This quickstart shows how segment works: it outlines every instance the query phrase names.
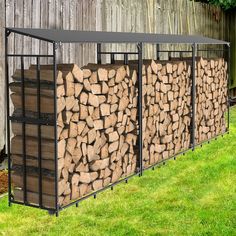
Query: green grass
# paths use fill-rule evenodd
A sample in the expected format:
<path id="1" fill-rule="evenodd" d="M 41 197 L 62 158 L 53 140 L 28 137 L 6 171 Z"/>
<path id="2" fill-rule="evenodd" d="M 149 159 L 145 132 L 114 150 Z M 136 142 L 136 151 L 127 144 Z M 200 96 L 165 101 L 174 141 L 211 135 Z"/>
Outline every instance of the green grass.
<path id="1" fill-rule="evenodd" d="M 115 235 L 119 236 L 124 235 L 236 235 L 236 120 L 236 108 L 231 108 L 231 129 L 230 134 L 220 138 L 218 140 L 205 145 L 201 148 L 197 148 L 195 152 L 189 152 L 185 156 L 181 156 L 175 161 L 170 161 L 166 166 L 159 168 L 154 171 L 150 170 L 145 172 L 142 178 L 136 177 L 130 180 L 128 184 L 123 183 L 114 188 L 114 191 L 106 191 L 98 195 L 96 201 L 92 198 L 85 201 L 80 204 L 79 208 L 71 207 L 61 212 L 59 219 L 53 216 L 49 216 L 47 212 L 36 209 L 15 205 L 8 207 L 6 197 L 0 200 L 0 235 L 77 235 L 89 235 L 96 236 Z"/>

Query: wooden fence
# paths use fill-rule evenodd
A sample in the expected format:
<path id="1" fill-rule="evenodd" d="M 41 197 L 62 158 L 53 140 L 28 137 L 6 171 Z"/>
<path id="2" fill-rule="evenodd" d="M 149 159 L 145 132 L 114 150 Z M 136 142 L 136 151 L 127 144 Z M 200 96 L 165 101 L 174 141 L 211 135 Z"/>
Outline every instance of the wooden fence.
<path id="1" fill-rule="evenodd" d="M 233 97 L 236 97 L 236 9 L 233 10 L 228 12 L 227 13 L 227 22 L 226 26 L 227 34 L 226 39 L 231 42 L 231 81 L 231 89 L 232 87 L 231 93 Z"/>
<path id="2" fill-rule="evenodd" d="M 219 39 L 225 39 L 225 29 L 226 15 L 219 8 L 187 0 L 87 0 L 5 0 L 0 2 L 0 22 L 1 26 L 0 39 L 0 47 L 3 52 L 4 48 L 4 26 L 11 27 L 53 28 L 60 29 L 90 30 L 109 31 L 160 33 L 183 34 L 198 34 Z M 81 65 L 95 61 L 95 45 L 89 44 L 82 45 L 64 44 L 59 49 L 59 53 L 58 60 L 65 63 L 71 62 L 75 62 Z M 46 43 L 25 37 L 11 35 L 9 38 L 9 49 L 11 52 L 38 53 L 49 54 L 52 50 L 51 46 Z M 2 53 L 0 63 L 0 84 L 1 88 L 0 97 L 0 133 L 4 134 L 5 127 L 4 122 L 5 107 L 4 82 L 4 54 Z M 106 49 L 127 50 L 135 50 L 135 45 L 106 45 Z M 19 67 L 19 60 L 10 59 L 10 76 L 15 68 Z M 145 57 L 153 57 L 153 45 L 147 45 L 145 48 Z M 0 135 L 0 149 L 4 146 L 4 135 Z M 43 60 L 40 63 L 46 63 L 51 61 Z M 26 66 L 33 62 L 28 60 Z M 164 47 L 175 47 L 172 45 Z"/>

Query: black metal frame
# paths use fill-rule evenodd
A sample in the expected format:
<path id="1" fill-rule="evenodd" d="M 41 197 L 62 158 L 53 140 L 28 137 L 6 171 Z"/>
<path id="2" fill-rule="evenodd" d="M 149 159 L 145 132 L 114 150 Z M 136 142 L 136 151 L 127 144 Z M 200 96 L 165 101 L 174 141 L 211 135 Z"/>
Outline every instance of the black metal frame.
<path id="1" fill-rule="evenodd" d="M 54 136 L 55 150 L 55 182 L 56 184 L 58 182 L 57 177 L 57 164 L 58 166 L 57 157 L 57 130 L 55 127 L 57 127 L 57 110 L 56 101 L 57 101 L 56 92 L 56 42 L 53 43 L 53 55 L 15 54 L 8 54 L 8 37 L 12 31 L 6 28 L 5 31 L 5 51 L 6 89 L 7 117 L 6 121 L 7 131 L 7 139 L 8 173 L 8 197 L 9 207 L 13 203 L 43 209 L 55 212 L 58 216 L 58 204 L 56 204 L 54 209 L 42 206 L 42 176 L 41 143 L 41 125 L 54 125 L 54 130 L 55 130 Z M 26 124 L 34 124 L 38 125 L 38 153 L 39 183 L 39 205 L 30 204 L 27 200 L 27 186 L 26 149 L 26 141 L 25 128 Z M 11 190 L 11 162 L 10 139 L 10 121 L 16 121 L 22 124 L 22 134 L 23 138 L 22 142 L 23 156 L 23 190 L 24 192 L 23 197 L 24 201 L 23 202 L 15 200 Z M 53 57 L 54 71 L 54 120 L 41 119 L 40 94 L 40 58 L 50 58 Z M 36 64 L 37 78 L 37 118 L 30 118 L 25 116 L 25 97 L 24 74 L 24 57 L 32 58 L 36 58 L 37 66 Z M 21 84 L 21 93 L 22 113 L 20 117 L 15 116 L 10 114 L 9 81 L 9 74 L 8 57 L 20 57 L 22 83 Z M 58 193 L 57 195 L 58 188 L 55 183 L 55 199 L 55 203 L 57 203 L 58 197 Z"/>
<path id="2" fill-rule="evenodd" d="M 95 191 L 65 206 L 58 206 L 58 173 L 57 142 L 57 90 L 57 85 L 56 81 L 57 69 L 56 53 L 58 46 L 58 42 L 43 39 L 40 37 L 33 37 L 39 40 L 43 40 L 53 44 L 53 55 L 19 54 L 8 54 L 8 37 L 11 32 L 27 36 L 23 33 L 18 32 L 13 29 L 5 28 L 5 66 L 6 70 L 5 74 L 6 78 L 6 101 L 7 109 L 6 113 L 7 139 L 8 173 L 8 198 L 9 206 L 14 203 L 46 210 L 58 216 L 60 210 L 64 209 L 72 205 L 76 205 L 78 207 L 79 202 L 84 200 L 92 196 L 96 197 L 97 194 L 109 188 L 112 190 L 115 185 L 121 182 L 128 182 L 128 179 L 136 175 L 143 176 L 143 171 L 165 163 L 168 160 L 185 153 L 190 150 L 194 150 L 196 146 L 202 146 L 202 143 L 195 144 L 195 109 L 196 89 L 195 74 L 196 52 L 203 51 L 226 51 L 224 50 L 198 50 L 198 44 L 194 43 L 192 45 L 192 50 L 160 50 L 160 44 L 156 44 L 156 55 L 157 59 L 159 61 L 161 52 L 167 53 L 170 58 L 172 53 L 179 53 L 181 59 L 183 57 L 183 53 L 191 53 L 192 59 L 192 83 L 191 96 L 192 100 L 191 127 L 191 137 L 189 149 L 182 151 L 167 159 L 154 164 L 146 168 L 143 168 L 143 159 L 142 155 L 143 151 L 142 128 L 143 109 L 142 92 L 142 76 L 143 54 L 143 42 L 137 43 L 137 52 L 103 52 L 101 48 L 101 43 L 97 42 L 97 63 L 101 64 L 102 60 L 101 55 L 110 55 L 111 64 L 115 64 L 115 55 L 124 55 L 124 65 L 128 64 L 129 55 L 137 55 L 138 59 L 137 63 L 138 69 L 138 116 L 138 146 L 139 150 L 138 163 L 138 167 L 136 173 L 130 175 L 97 191 Z M 41 144 L 41 125 L 54 125 L 54 158 L 55 164 L 55 208 L 49 208 L 42 205 L 42 175 Z M 39 188 L 39 205 L 30 204 L 27 200 L 26 155 L 26 150 L 25 127 L 26 124 L 37 124 L 39 137 L 38 142 L 38 148 Z M 23 140 L 22 144 L 23 152 L 23 177 L 24 201 L 22 202 L 14 200 L 11 188 L 11 159 L 10 136 L 10 121 L 16 121 L 22 123 L 22 130 Z M 53 64 L 54 114 L 53 120 L 44 119 L 41 117 L 40 96 L 40 58 L 53 58 Z M 37 84 L 37 118 L 33 118 L 25 117 L 25 98 L 24 75 L 24 57 L 36 58 Z M 20 117 L 10 116 L 9 79 L 9 73 L 8 58 L 10 57 L 20 57 L 21 61 L 21 74 L 22 82 L 21 86 L 22 98 L 22 114 Z M 228 95 L 228 123 L 227 132 L 229 132 L 229 92 Z M 228 47 L 228 57 L 227 59 L 229 67 L 230 65 L 230 61 L 229 44 Z M 229 86 L 230 74 L 230 66 L 228 72 L 228 84 Z M 208 140 L 204 142 L 210 142 Z"/>
<path id="3" fill-rule="evenodd" d="M 192 101 L 192 108 L 191 125 L 191 142 L 190 142 L 192 150 L 196 149 L 195 148 L 195 120 L 196 106 L 195 102 L 196 98 L 196 88 L 195 73 L 196 55 L 196 44 L 193 44 L 192 47 L 192 67 L 191 71 L 192 77 L 191 97 Z"/>

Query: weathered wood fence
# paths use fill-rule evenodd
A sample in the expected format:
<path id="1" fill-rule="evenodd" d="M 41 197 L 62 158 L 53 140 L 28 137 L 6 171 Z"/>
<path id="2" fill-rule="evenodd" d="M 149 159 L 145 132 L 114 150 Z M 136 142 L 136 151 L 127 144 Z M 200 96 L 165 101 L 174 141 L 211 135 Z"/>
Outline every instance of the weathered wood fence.
<path id="1" fill-rule="evenodd" d="M 226 39 L 231 42 L 231 81 L 231 88 L 233 88 L 231 91 L 232 96 L 236 97 L 236 9 L 229 11 L 226 15 L 227 17 L 226 22 L 227 22 L 226 26 L 227 36 L 226 34 Z"/>
<path id="2" fill-rule="evenodd" d="M 198 34 L 220 39 L 225 39 L 225 27 L 226 17 L 225 13 L 218 8 L 209 5 L 187 0 L 87 0 L 6 0 L 0 2 L 0 46 L 1 50 L 0 67 L 0 145 L 0 150 L 4 145 L 5 141 L 4 137 L 5 131 L 4 116 L 5 112 L 4 75 L 4 27 L 21 27 L 89 30 L 110 31 L 163 33 L 180 34 Z M 58 60 L 65 63 L 74 62 L 81 66 L 87 63 L 95 61 L 95 45 L 80 45 L 64 44 L 59 49 L 59 56 Z M 24 37 L 11 35 L 9 38 L 9 50 L 13 53 L 15 49 L 19 53 L 41 53 L 46 54 L 51 52 L 52 48 L 47 43 Z M 126 49 L 135 50 L 135 45 L 107 45 L 106 48 L 120 50 Z M 10 74 L 12 74 L 15 68 L 19 66 L 19 60 L 10 59 Z M 147 45 L 145 52 L 145 57 L 153 57 L 153 45 Z M 26 61 L 26 66 L 30 63 L 35 61 Z M 41 63 L 48 63 L 42 59 Z M 171 45 L 167 47 L 175 47 Z"/>

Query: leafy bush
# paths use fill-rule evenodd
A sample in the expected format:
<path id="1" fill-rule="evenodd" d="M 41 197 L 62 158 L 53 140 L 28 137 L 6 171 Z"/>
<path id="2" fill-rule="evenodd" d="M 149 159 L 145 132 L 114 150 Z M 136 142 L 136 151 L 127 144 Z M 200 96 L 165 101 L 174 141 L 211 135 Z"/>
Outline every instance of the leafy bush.
<path id="1" fill-rule="evenodd" d="M 209 3 L 220 7 L 224 9 L 224 10 L 228 10 L 236 8 L 236 0 L 199 0 L 200 2 Z"/>
<path id="2" fill-rule="evenodd" d="M 236 7 L 236 0 L 208 0 L 209 2 L 209 3 L 220 6 L 221 7 L 226 10 L 231 9 Z"/>

